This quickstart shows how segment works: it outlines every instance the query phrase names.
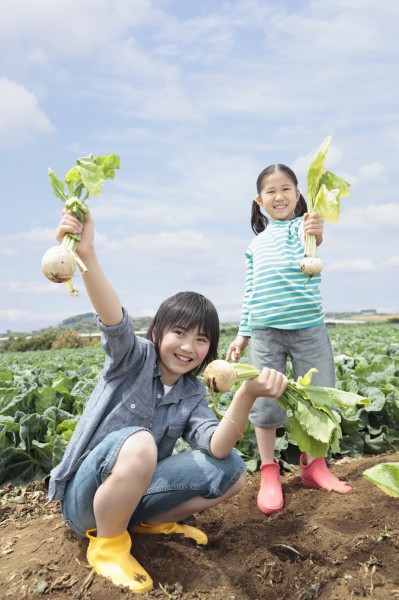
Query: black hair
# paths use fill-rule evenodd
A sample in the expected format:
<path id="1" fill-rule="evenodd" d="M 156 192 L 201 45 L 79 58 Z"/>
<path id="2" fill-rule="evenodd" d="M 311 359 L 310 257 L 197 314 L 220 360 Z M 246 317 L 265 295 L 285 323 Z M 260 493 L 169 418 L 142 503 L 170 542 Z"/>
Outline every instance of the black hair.
<path id="1" fill-rule="evenodd" d="M 256 185 L 257 189 L 257 194 L 260 195 L 262 188 L 263 180 L 270 175 L 277 171 L 283 171 L 289 177 L 296 187 L 298 187 L 298 180 L 293 170 L 284 164 L 272 164 L 265 168 L 258 176 Z M 269 223 L 268 217 L 262 212 L 260 207 L 256 200 L 253 199 L 251 217 L 251 225 L 252 229 L 256 235 L 264 231 Z M 307 204 L 302 194 L 300 195 L 294 211 L 294 218 L 300 217 L 307 212 Z"/>
<path id="2" fill-rule="evenodd" d="M 219 318 L 215 307 L 211 301 L 199 293 L 187 291 L 185 292 L 180 292 L 162 302 L 147 331 L 146 338 L 153 341 L 159 358 L 159 348 L 165 333 L 176 327 L 182 327 L 188 330 L 198 328 L 206 335 L 209 340 L 210 344 L 208 352 L 203 362 L 192 373 L 196 375 L 211 362 L 217 358 L 218 347 L 220 331 Z"/>

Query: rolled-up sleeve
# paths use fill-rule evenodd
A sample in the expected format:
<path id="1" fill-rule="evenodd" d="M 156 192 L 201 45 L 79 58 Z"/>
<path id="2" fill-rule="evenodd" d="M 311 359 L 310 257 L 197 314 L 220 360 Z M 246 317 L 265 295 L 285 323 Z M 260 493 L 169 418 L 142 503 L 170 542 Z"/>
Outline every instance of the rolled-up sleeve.
<path id="1" fill-rule="evenodd" d="M 217 427 L 219 422 L 216 416 L 207 405 L 205 398 L 203 398 L 192 411 L 186 427 L 182 437 L 190 446 L 196 449 L 202 450 L 210 454 L 210 442 L 213 434 Z"/>

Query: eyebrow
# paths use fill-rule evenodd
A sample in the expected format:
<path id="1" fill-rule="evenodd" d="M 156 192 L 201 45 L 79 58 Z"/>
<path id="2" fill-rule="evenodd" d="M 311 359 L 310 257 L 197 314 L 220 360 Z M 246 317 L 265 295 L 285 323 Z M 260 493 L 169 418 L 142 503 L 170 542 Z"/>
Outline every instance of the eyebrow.
<path id="1" fill-rule="evenodd" d="M 182 325 L 175 324 L 173 327 L 174 328 L 180 329 L 186 332 L 190 330 L 195 329 L 195 326 L 191 327 L 189 327 Z M 209 339 L 209 335 L 206 333 L 199 330 L 197 333 L 198 336 L 205 337 L 208 339 Z"/>

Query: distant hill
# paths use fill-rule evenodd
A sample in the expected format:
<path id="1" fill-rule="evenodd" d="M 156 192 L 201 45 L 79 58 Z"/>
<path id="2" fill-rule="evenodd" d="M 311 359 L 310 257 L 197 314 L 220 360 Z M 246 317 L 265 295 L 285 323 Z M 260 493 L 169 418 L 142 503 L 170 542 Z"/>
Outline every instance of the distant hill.
<path id="1" fill-rule="evenodd" d="M 20 332 L 22 331 L 14 332 L 9 330 L 6 332 L 0 334 L 0 338 L 5 337 L 33 335 L 41 334 L 49 330 L 61 330 L 72 329 L 82 334 L 89 334 L 99 332 L 95 319 L 95 312 L 90 312 L 88 313 L 80 314 L 66 319 L 57 325 L 28 332 Z M 147 329 L 151 321 L 151 317 L 145 316 L 147 317 L 138 317 L 132 319 L 136 331 L 139 331 Z"/>
<path id="2" fill-rule="evenodd" d="M 95 313 L 90 312 L 84 314 L 73 316 L 62 321 L 57 327 L 61 329 L 73 329 L 80 333 L 93 333 L 99 331 L 95 319 Z M 147 329 L 151 321 L 151 317 L 133 317 L 132 320 L 136 331 Z"/>
<path id="3" fill-rule="evenodd" d="M 57 325 L 30 332 L 13 332 L 9 330 L 0 334 L 0 338 L 5 338 L 11 336 L 19 336 L 40 334 L 50 329 L 57 329 L 62 330 L 69 329 L 73 329 L 80 333 L 89 334 L 99 332 L 94 317 L 94 312 L 90 312 L 67 318 Z M 380 314 L 374 309 L 369 309 L 356 312 L 339 312 L 326 314 L 326 319 L 331 320 L 354 321 L 358 320 L 372 322 L 391 322 L 395 323 L 399 322 L 399 314 Z M 142 331 L 147 329 L 153 317 L 145 316 L 143 317 L 133 317 L 132 320 L 136 331 Z M 227 323 L 221 323 L 221 327 L 222 331 L 230 335 L 235 336 L 237 331 L 238 323 L 231 322 Z"/>

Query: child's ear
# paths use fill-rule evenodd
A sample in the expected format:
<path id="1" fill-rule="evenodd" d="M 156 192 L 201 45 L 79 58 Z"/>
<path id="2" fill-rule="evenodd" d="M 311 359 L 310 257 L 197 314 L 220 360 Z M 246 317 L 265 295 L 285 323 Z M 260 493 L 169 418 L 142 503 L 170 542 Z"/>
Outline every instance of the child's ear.
<path id="1" fill-rule="evenodd" d="M 259 195 L 255 197 L 254 200 L 260 207 L 262 203 L 262 201 Z"/>

